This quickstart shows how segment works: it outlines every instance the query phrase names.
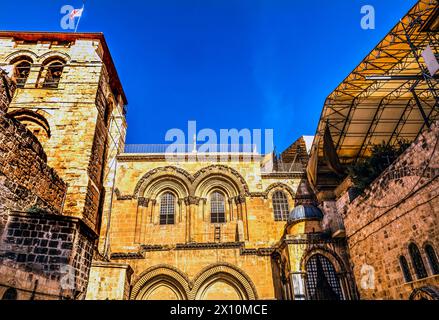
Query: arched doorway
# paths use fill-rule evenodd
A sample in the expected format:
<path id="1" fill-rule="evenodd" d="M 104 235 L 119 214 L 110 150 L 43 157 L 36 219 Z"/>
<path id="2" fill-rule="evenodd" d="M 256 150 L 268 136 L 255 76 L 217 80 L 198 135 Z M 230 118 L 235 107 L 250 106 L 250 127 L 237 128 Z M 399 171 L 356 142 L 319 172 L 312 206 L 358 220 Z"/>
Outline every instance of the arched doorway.
<path id="1" fill-rule="evenodd" d="M 199 290 L 196 296 L 196 300 L 224 300 L 228 301 L 237 300 L 248 300 L 248 297 L 246 293 L 244 288 L 236 280 L 229 276 L 225 274 L 218 274 L 213 277 L 205 282 Z"/>
<path id="2" fill-rule="evenodd" d="M 224 300 L 228 301 L 235 300 L 257 300 L 257 294 L 254 285 L 248 276 L 241 270 L 231 265 L 225 264 L 220 264 L 211 266 L 203 270 L 196 278 L 192 291 L 192 298 L 196 300 Z"/>
<path id="3" fill-rule="evenodd" d="M 335 270 L 334 266 L 328 258 L 320 254 L 314 254 L 308 261 L 306 265 L 306 270 L 307 276 L 306 280 L 307 296 L 309 300 L 343 300 L 344 298 L 339 278 Z"/>
<path id="4" fill-rule="evenodd" d="M 185 275 L 173 267 L 167 266 L 158 266 L 149 269 L 139 276 L 132 288 L 130 299 L 135 300 L 187 300 L 190 292 L 189 285 L 189 281 Z"/>
<path id="5" fill-rule="evenodd" d="M 158 277 L 157 279 L 153 279 L 141 292 L 140 295 L 139 300 L 185 300 L 187 299 L 186 295 L 180 285 L 171 279 L 169 279 Z"/>

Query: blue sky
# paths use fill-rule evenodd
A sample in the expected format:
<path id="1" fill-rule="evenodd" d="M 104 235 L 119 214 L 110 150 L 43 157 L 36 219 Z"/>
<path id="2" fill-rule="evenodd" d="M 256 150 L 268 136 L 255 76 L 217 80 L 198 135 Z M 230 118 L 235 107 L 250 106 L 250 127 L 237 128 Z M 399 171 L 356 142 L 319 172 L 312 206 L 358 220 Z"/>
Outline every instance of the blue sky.
<path id="1" fill-rule="evenodd" d="M 186 131 L 188 120 L 197 120 L 198 129 L 209 128 L 218 131 L 222 129 L 274 129 L 276 149 L 280 152 L 302 135 L 313 135 L 326 97 L 359 63 L 416 2 L 415 0 L 227 0 L 111 0 L 87 0 L 78 32 L 104 32 L 128 98 L 128 143 L 165 143 L 165 134 L 169 129 L 178 128 Z M 10 30 L 63 31 L 60 26 L 60 9 L 65 3 L 81 8 L 82 0 L 21 0 L 19 12 L 15 1 L 4 1 L 0 18 L 0 29 Z M 376 11 L 376 30 L 363 30 L 360 25 L 362 5 L 373 5 Z"/>

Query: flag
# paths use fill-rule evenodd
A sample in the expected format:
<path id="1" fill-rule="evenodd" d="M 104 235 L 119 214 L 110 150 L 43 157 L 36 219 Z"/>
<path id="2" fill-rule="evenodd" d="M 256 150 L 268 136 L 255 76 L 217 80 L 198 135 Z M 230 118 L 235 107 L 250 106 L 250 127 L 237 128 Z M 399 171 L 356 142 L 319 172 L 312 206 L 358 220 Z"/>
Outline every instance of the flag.
<path id="1" fill-rule="evenodd" d="M 82 16 L 84 8 L 80 8 L 82 9 L 74 9 L 70 14 L 70 19 L 73 20 L 76 18 L 80 18 Z"/>
<path id="2" fill-rule="evenodd" d="M 338 175 L 342 176 L 344 174 L 344 170 L 340 162 L 332 137 L 329 126 L 329 124 L 327 124 L 324 136 L 324 145 L 323 149 L 324 157 L 327 163 L 327 164 L 332 171 Z"/>
<path id="3" fill-rule="evenodd" d="M 318 156 L 319 150 L 318 145 L 319 147 L 319 142 L 317 139 L 316 144 L 316 145 L 311 152 L 311 156 L 307 167 L 307 173 L 308 181 L 311 186 L 313 190 L 315 190 L 317 183 L 318 160 Z"/>
<path id="4" fill-rule="evenodd" d="M 424 51 L 422 53 L 422 57 L 423 57 L 431 76 L 434 76 L 439 69 L 439 61 L 430 45 L 428 45 Z"/>

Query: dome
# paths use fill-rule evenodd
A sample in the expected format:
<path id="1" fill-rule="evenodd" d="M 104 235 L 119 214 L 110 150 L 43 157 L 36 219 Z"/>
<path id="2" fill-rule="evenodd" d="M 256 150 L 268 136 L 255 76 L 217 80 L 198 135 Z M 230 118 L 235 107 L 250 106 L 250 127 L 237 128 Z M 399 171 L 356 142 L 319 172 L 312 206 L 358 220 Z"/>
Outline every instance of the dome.
<path id="1" fill-rule="evenodd" d="M 304 220 L 321 220 L 323 219 L 323 215 L 322 211 L 318 208 L 314 206 L 310 205 L 302 205 L 295 207 L 290 214 L 288 219 L 288 223 L 293 223 Z"/>

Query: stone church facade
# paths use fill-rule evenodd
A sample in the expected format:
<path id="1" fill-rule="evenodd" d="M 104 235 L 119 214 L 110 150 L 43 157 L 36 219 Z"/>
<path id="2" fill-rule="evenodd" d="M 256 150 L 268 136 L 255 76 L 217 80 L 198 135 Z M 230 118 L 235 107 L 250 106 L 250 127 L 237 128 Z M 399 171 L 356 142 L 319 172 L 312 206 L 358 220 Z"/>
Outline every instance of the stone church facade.
<path id="1" fill-rule="evenodd" d="M 342 179 L 322 193 L 309 183 L 306 167 L 311 161 L 306 139 L 301 137 L 279 156 L 240 152 L 233 154 L 203 154 L 194 146 L 186 146 L 179 159 L 171 160 L 161 151 L 126 146 L 126 98 L 104 36 L 98 33 L 3 32 L 0 39 L 0 299 L 41 300 L 54 299 L 125 300 L 257 300 L 439 299 L 437 159 L 439 133 L 437 122 L 422 132 L 407 151 L 373 183 L 364 195 L 353 198 L 350 179 Z M 316 159 L 322 169 L 319 178 L 325 182 L 332 174 L 324 165 L 324 159 Z"/>
<path id="2" fill-rule="evenodd" d="M 4 79 L 12 78 L 11 87 L 4 83 L 2 87 L 7 97 L 2 117 L 23 133 L 18 139 L 31 139 L 34 143 L 27 147 L 33 154 L 15 154 L 10 152 L 2 171 L 9 180 L 0 180 L 9 193 L 2 192 L 2 224 L 0 295 L 25 299 L 291 299 L 321 298 L 350 299 L 357 297 L 344 240 L 333 238 L 322 228 L 323 215 L 308 187 L 303 166 L 290 171 L 273 167 L 274 160 L 253 153 L 250 158 L 240 154 L 237 159 L 186 160 L 178 163 L 167 162 L 163 154 L 133 154 L 123 152 L 126 132 L 125 108 L 126 100 L 104 38 L 101 34 L 85 34 L 2 32 L 0 36 L 0 61 Z M 25 160 L 34 163 L 36 158 L 42 164 L 34 171 Z M 39 177 L 42 166 L 47 166 L 45 180 Z M 14 151 L 16 141 L 4 144 Z M 28 195 L 28 201 L 17 201 L 24 193 Z"/>

